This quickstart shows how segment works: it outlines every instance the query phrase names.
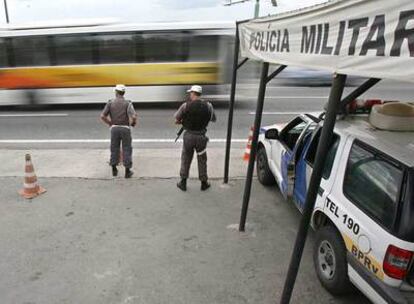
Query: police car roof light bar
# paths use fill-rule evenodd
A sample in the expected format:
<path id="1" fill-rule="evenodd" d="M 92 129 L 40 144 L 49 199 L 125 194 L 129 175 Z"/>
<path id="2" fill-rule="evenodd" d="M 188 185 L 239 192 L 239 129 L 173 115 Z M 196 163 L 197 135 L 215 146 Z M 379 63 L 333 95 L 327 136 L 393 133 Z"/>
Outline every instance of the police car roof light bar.
<path id="1" fill-rule="evenodd" d="M 382 104 L 382 100 L 378 99 L 365 99 L 367 100 L 359 99 L 355 99 L 346 106 L 348 115 L 349 114 L 368 114 L 370 113 L 373 106 L 378 104 Z"/>

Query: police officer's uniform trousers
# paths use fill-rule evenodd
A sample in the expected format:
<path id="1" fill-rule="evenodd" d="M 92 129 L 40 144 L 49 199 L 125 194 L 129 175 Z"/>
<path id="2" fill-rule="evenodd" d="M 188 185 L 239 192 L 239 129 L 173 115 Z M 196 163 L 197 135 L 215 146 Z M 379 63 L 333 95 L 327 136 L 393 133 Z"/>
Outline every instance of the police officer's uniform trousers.
<path id="1" fill-rule="evenodd" d="M 122 149 L 123 163 L 125 168 L 132 168 L 132 142 L 131 131 L 128 126 L 121 126 L 113 125 L 111 128 L 111 144 L 110 151 L 111 149 L 110 165 L 118 165 L 119 161 L 120 149 L 122 143 Z"/>
<path id="2" fill-rule="evenodd" d="M 183 137 L 183 147 L 181 157 L 181 162 L 180 177 L 183 179 L 187 179 L 189 175 L 189 172 L 194 153 L 195 150 L 197 154 L 199 177 L 200 181 L 208 181 L 207 170 L 207 144 L 209 139 L 205 134 L 205 132 L 192 131 L 186 130 Z"/>
<path id="3" fill-rule="evenodd" d="M 132 168 L 132 141 L 131 130 L 129 122 L 129 117 L 136 115 L 134 108 L 130 100 L 126 100 L 122 97 L 117 97 L 117 98 L 109 100 L 104 109 L 101 115 L 110 115 L 112 124 L 111 129 L 111 142 L 110 147 L 111 151 L 110 162 L 111 167 L 119 164 L 120 146 L 122 142 L 123 162 L 125 168 Z"/>

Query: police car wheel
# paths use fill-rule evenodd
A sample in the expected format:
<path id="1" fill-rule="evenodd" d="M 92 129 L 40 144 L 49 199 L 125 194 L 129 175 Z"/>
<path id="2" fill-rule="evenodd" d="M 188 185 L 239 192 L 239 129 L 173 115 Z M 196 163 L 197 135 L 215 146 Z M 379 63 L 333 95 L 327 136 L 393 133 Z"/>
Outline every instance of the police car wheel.
<path id="1" fill-rule="evenodd" d="M 342 238 L 334 227 L 330 226 L 325 226 L 317 231 L 316 240 L 313 253 L 314 265 L 317 275 L 321 283 L 331 294 L 336 295 L 346 294 L 350 291 L 351 285 L 348 276 L 346 254 L 346 249 Z"/>
<path id="2" fill-rule="evenodd" d="M 260 183 L 267 186 L 274 185 L 275 183 L 275 179 L 269 167 L 265 148 L 261 147 L 258 150 L 257 155 L 256 168 L 258 179 Z"/>

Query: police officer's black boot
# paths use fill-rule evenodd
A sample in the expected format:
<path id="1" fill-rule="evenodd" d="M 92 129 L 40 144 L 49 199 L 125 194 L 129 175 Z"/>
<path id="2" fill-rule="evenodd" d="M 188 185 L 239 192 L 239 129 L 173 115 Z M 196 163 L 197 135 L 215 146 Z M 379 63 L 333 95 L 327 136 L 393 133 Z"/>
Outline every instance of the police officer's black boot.
<path id="1" fill-rule="evenodd" d="M 208 183 L 208 181 L 202 181 L 201 184 L 201 190 L 204 191 L 211 187 L 210 183 Z"/>
<path id="2" fill-rule="evenodd" d="M 187 189 L 187 182 L 185 181 L 188 181 L 184 178 L 183 177 L 180 181 L 180 182 L 177 183 L 177 187 L 183 191 L 186 191 Z"/>
<path id="3" fill-rule="evenodd" d="M 125 178 L 131 178 L 133 176 L 133 172 L 130 168 L 126 168 L 125 171 Z"/>
<path id="4" fill-rule="evenodd" d="M 116 166 L 117 165 L 112 165 L 112 174 L 115 178 L 118 174 L 118 170 Z"/>

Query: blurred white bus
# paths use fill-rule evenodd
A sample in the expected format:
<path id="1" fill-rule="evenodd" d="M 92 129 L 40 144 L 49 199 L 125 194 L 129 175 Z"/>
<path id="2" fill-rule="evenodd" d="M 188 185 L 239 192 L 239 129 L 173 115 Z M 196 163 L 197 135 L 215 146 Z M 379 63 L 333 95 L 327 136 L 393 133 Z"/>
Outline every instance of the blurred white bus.
<path id="1" fill-rule="evenodd" d="M 83 103 L 103 103 L 113 96 L 112 87 L 118 83 L 128 85 L 127 97 L 135 102 L 161 102 L 182 100 L 186 88 L 192 84 L 203 85 L 206 97 L 212 99 L 225 99 L 229 82 L 235 29 L 234 23 L 206 23 L 182 22 L 180 23 L 133 24 L 108 24 L 60 26 L 23 26 L 0 30 L 0 105 L 11 105 L 29 103 L 58 104 Z"/>

